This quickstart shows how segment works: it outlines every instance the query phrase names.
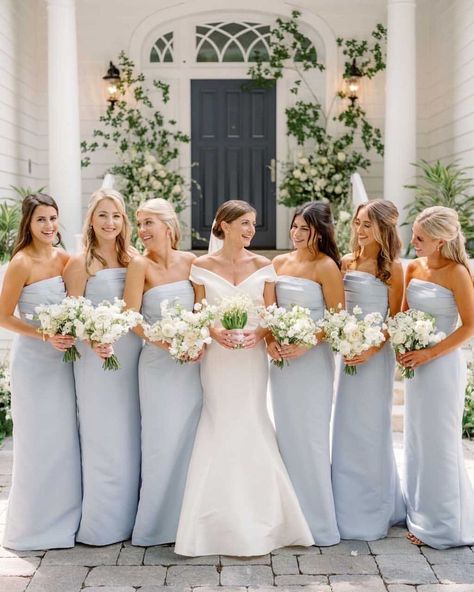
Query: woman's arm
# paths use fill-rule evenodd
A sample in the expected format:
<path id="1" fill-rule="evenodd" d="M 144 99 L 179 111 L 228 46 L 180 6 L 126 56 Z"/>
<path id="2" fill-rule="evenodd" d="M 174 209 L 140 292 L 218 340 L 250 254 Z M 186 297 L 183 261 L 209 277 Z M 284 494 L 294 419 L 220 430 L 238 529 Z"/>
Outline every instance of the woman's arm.
<path id="1" fill-rule="evenodd" d="M 401 309 L 403 301 L 404 289 L 404 277 L 402 265 L 400 261 L 395 261 L 392 263 L 390 284 L 388 290 L 389 312 L 390 316 L 395 316 Z"/>
<path id="2" fill-rule="evenodd" d="M 345 307 L 345 300 L 343 278 L 341 272 L 333 260 L 328 258 L 322 265 L 321 271 L 319 275 L 325 303 L 327 309 L 333 309 L 337 310 L 338 306 Z"/>
<path id="3" fill-rule="evenodd" d="M 424 349 L 405 353 L 400 356 L 400 362 L 405 366 L 413 368 L 435 359 L 457 349 L 464 343 L 474 336 L 474 288 L 471 276 L 465 268 L 461 265 L 457 265 L 450 275 L 450 288 L 453 292 L 460 318 L 462 323 L 456 330 L 434 346 Z"/>
<path id="4" fill-rule="evenodd" d="M 142 256 L 138 255 L 131 260 L 128 266 L 126 275 L 123 298 L 126 304 L 126 308 L 139 312 L 142 305 L 143 295 L 145 286 L 147 263 L 146 259 Z M 137 335 L 143 339 L 146 339 L 142 325 L 138 325 L 132 329 Z"/>
<path id="5" fill-rule="evenodd" d="M 75 297 L 83 296 L 84 294 L 88 278 L 85 262 L 85 254 L 80 254 L 71 257 L 64 269 L 63 273 L 63 277 L 66 287 L 68 295 Z"/>

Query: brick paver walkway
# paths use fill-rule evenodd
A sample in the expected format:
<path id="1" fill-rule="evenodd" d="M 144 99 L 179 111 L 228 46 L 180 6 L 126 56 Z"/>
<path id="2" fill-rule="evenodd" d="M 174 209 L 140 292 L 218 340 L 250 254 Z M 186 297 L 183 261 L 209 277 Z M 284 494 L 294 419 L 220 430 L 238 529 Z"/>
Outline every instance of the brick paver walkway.
<path id="1" fill-rule="evenodd" d="M 132 547 L 129 542 L 102 547 L 90 547 L 79 545 L 72 549 L 43 551 L 13 552 L 0 547 L 0 592 L 7 592 L 118 592 L 224 592 L 229 589 L 238 592 L 276 592 L 283 590 L 308 592 L 474 592 L 474 547 L 438 551 L 426 547 L 418 548 L 410 544 L 404 537 L 406 530 L 402 528 L 393 528 L 386 539 L 369 543 L 357 541 L 345 541 L 333 547 L 292 548 L 280 549 L 269 555 L 245 559 L 220 556 L 187 559 L 174 554 L 172 547 L 163 546 L 144 548 Z M 12 452 L 10 439 L 0 450 L 0 538 L 4 527 L 8 489 L 10 482 Z M 464 442 L 469 473 L 474 484 L 474 442 Z M 397 460 L 401 458 L 401 434 L 395 434 Z"/>

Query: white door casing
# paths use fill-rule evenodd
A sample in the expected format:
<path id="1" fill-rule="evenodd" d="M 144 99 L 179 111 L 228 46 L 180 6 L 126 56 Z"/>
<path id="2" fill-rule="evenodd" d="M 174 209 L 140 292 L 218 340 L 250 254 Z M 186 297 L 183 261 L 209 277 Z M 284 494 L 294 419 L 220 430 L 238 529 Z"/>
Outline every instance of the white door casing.
<path id="1" fill-rule="evenodd" d="M 140 71 L 149 79 L 158 78 L 170 84 L 171 101 L 162 109 L 167 117 L 175 119 L 180 130 L 189 135 L 191 130 L 191 79 L 204 79 L 247 78 L 250 64 L 241 62 L 209 63 L 196 62 L 195 27 L 200 24 L 220 22 L 255 22 L 272 25 L 278 16 L 288 18 L 295 9 L 300 11 L 301 30 L 313 43 L 320 59 L 326 66 L 325 72 L 314 74 L 314 83 L 321 101 L 328 106 L 337 90 L 340 77 L 336 36 L 324 20 L 315 13 L 303 7 L 277 0 L 260 0 L 259 10 L 255 10 L 255 2 L 244 0 L 239 1 L 239 10 L 215 9 L 215 4 L 209 0 L 198 0 L 185 2 L 161 9 L 150 15 L 132 32 L 128 54 Z M 277 84 L 276 101 L 277 105 L 276 128 L 277 160 L 280 164 L 292 159 L 295 145 L 287 138 L 285 108 L 295 101 L 289 90 L 296 74 L 290 69 Z M 172 30 L 173 34 L 173 62 L 150 63 L 150 52 L 156 40 Z M 277 209 L 276 248 L 288 249 L 288 232 L 291 210 L 278 204 Z M 179 167 L 185 178 L 190 179 L 191 163 L 191 145 L 182 145 L 180 149 Z M 188 207 L 182 215 L 183 221 L 190 227 L 192 210 Z M 183 241 L 183 248 L 190 248 L 190 236 Z M 305 98 L 303 93 L 297 98 Z M 281 176 L 281 166 L 277 173 Z M 277 188 L 280 181 L 277 175 Z"/>

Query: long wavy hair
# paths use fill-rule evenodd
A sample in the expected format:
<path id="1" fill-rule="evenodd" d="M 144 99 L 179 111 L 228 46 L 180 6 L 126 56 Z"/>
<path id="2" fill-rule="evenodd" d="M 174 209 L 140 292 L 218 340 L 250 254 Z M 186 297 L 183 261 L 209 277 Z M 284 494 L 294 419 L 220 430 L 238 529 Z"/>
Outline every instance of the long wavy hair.
<path id="1" fill-rule="evenodd" d="M 99 247 L 97 237 L 93 228 L 92 219 L 95 211 L 99 205 L 104 200 L 110 200 L 115 206 L 122 216 L 123 223 L 122 228 L 115 241 L 115 245 L 118 263 L 123 267 L 127 267 L 131 259 L 130 241 L 131 233 L 131 227 L 126 213 L 123 196 L 118 191 L 111 189 L 99 189 L 91 195 L 87 210 L 83 227 L 83 244 L 85 255 L 86 273 L 92 276 L 91 267 L 94 260 L 99 261 L 106 269 L 108 266 L 106 260 L 102 257 L 98 251 Z"/>
<path id="2" fill-rule="evenodd" d="M 31 194 L 25 197 L 22 202 L 22 215 L 14 247 L 13 246 L 12 257 L 17 253 L 32 243 L 32 237 L 30 228 L 33 215 L 36 208 L 41 205 L 53 207 L 59 216 L 59 210 L 56 201 L 49 195 L 41 193 L 37 193 L 35 194 Z M 61 243 L 61 236 L 58 230 L 56 246 Z"/>
<path id="3" fill-rule="evenodd" d="M 163 198 L 155 198 L 146 201 L 139 206 L 136 213 L 143 212 L 148 212 L 157 216 L 169 229 L 171 233 L 171 248 L 177 251 L 181 237 L 181 231 L 179 221 L 176 213 L 171 203 Z"/>
<path id="4" fill-rule="evenodd" d="M 334 260 L 338 267 L 341 268 L 341 259 L 335 237 L 335 230 L 331 210 L 329 204 L 321 201 L 314 201 L 301 205 L 295 212 L 290 227 L 291 228 L 296 217 L 301 215 L 308 226 L 314 230 L 313 236 L 308 239 L 307 248 L 315 254 L 319 251 L 327 255 Z"/>
<path id="5" fill-rule="evenodd" d="M 352 220 L 350 248 L 353 256 L 353 262 L 357 262 L 362 252 L 362 247 L 359 245 L 357 237 L 356 220 L 359 214 L 364 210 L 372 224 L 372 228 L 375 240 L 379 246 L 379 252 L 377 256 L 377 268 L 376 277 L 385 283 L 390 285 L 392 262 L 399 257 L 402 245 L 401 238 L 397 226 L 399 215 L 398 209 L 390 200 L 375 199 L 358 206 Z"/>
<path id="6" fill-rule="evenodd" d="M 462 232 L 457 212 L 454 209 L 443 206 L 433 206 L 423 210 L 416 218 L 413 222 L 420 225 L 423 231 L 432 239 L 441 239 L 445 241 L 440 250 L 441 256 L 456 262 L 464 266 L 467 269 L 472 279 L 473 277 L 465 247 L 465 238 Z"/>

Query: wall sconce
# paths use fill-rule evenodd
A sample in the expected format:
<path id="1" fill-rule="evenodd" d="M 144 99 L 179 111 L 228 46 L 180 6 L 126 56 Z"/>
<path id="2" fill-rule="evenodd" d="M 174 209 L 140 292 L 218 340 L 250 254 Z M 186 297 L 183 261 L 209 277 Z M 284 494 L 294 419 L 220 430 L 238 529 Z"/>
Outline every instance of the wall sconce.
<path id="1" fill-rule="evenodd" d="M 120 75 L 120 70 L 110 61 L 108 70 L 105 76 L 103 76 L 103 80 L 105 81 L 107 101 L 109 102 L 111 108 L 113 109 L 115 104 L 119 99 L 119 88 L 118 86 L 121 80 Z"/>
<path id="2" fill-rule="evenodd" d="M 351 66 L 349 76 L 346 80 L 348 91 L 347 95 L 353 107 L 358 98 L 357 94 L 359 89 L 360 83 L 360 78 L 362 77 L 362 73 L 357 66 L 356 59 L 354 58 Z"/>

